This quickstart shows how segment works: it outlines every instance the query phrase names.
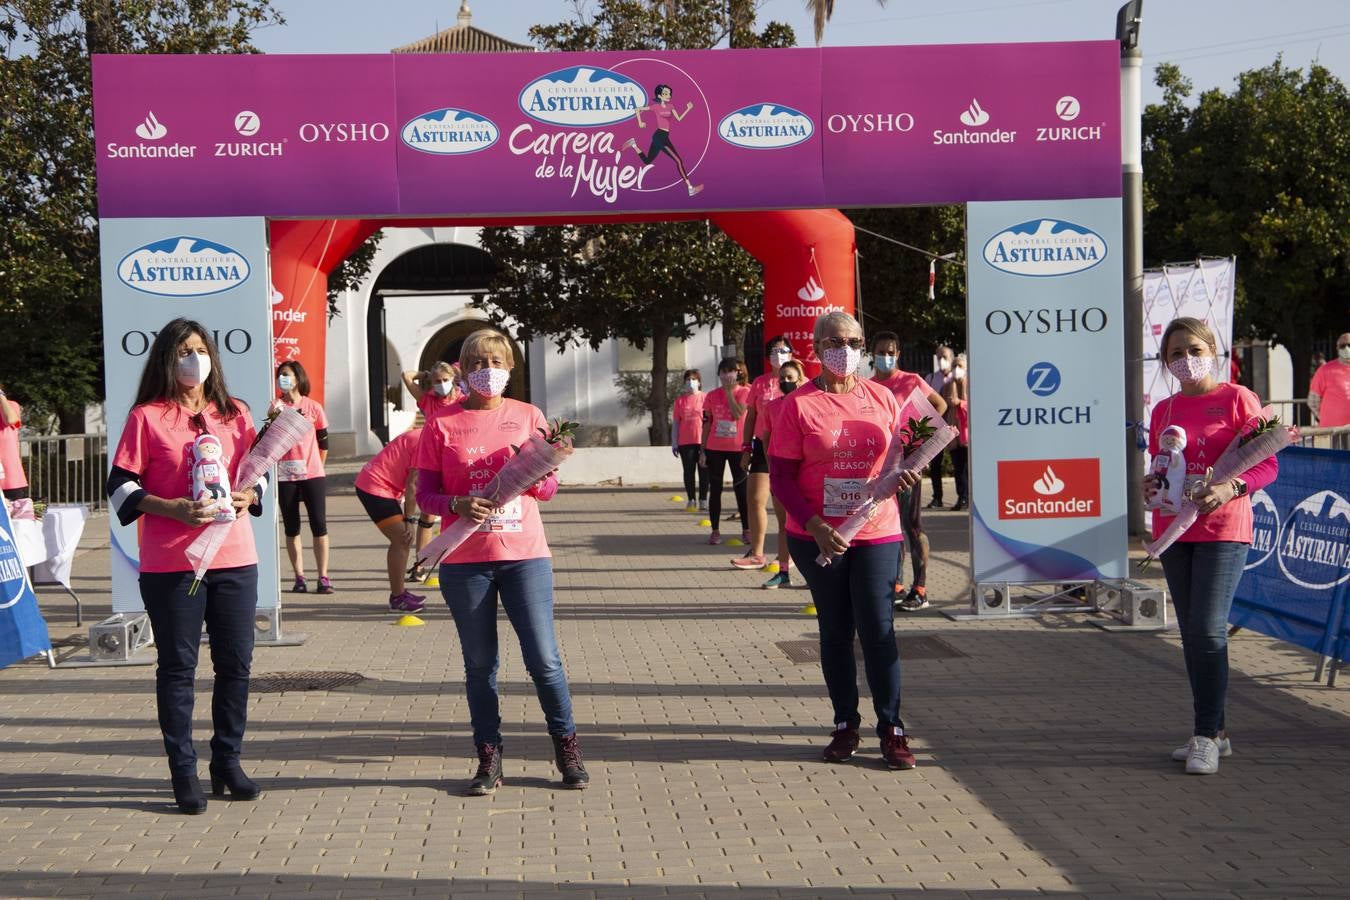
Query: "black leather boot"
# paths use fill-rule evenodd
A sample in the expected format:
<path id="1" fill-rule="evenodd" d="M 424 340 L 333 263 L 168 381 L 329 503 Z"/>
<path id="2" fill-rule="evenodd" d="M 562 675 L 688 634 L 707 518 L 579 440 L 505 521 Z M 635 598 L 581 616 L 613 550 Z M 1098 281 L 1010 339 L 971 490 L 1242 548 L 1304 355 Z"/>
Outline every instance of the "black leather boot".
<path id="1" fill-rule="evenodd" d="M 253 801 L 262 795 L 261 787 L 244 773 L 237 762 L 232 765 L 218 766 L 213 762 L 209 767 L 212 795 L 218 797 L 224 797 L 227 788 L 231 800 Z"/>
<path id="2" fill-rule="evenodd" d="M 590 779 L 582 759 L 575 732 L 564 737 L 553 736 L 556 764 L 563 777 L 564 787 L 580 790 L 588 787 Z"/>
<path id="3" fill-rule="evenodd" d="M 188 815 L 195 815 L 203 813 L 207 808 L 208 802 L 204 794 L 198 776 L 194 775 L 172 776 L 172 787 L 176 804 L 181 812 Z"/>
<path id="4" fill-rule="evenodd" d="M 470 795 L 491 795 L 503 784 L 502 769 L 502 744 L 484 743 L 477 745 L 479 767 L 467 790 Z"/>

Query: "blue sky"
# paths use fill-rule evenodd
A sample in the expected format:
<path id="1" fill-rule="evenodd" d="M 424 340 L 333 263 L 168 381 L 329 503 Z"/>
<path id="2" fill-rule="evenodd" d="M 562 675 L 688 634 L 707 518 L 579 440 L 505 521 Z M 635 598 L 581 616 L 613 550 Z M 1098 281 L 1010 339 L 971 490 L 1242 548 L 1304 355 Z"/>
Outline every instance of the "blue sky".
<path id="1" fill-rule="evenodd" d="M 1350 1 L 1330 0 L 1145 0 L 1142 40 L 1146 64 L 1145 102 L 1159 99 L 1152 85 L 1152 66 L 1161 61 L 1176 61 L 1199 90 L 1217 87 L 1231 89 L 1236 73 L 1268 64 L 1282 51 L 1288 65 L 1302 67 L 1317 59 L 1344 81 L 1350 81 Z M 883 7 L 869 0 L 839 0 L 824 41 L 826 46 L 1106 39 L 1113 36 L 1115 13 L 1124 0 L 891 0 Z M 265 53 L 383 52 L 454 24 L 460 0 L 272 0 L 289 24 L 260 32 L 255 41 Z M 563 21 L 573 6 L 568 0 L 471 0 L 474 25 L 518 42 L 527 42 L 526 30 L 533 23 Z M 777 19 L 793 25 L 803 46 L 811 42 L 811 23 L 801 0 L 765 0 L 759 20 Z"/>

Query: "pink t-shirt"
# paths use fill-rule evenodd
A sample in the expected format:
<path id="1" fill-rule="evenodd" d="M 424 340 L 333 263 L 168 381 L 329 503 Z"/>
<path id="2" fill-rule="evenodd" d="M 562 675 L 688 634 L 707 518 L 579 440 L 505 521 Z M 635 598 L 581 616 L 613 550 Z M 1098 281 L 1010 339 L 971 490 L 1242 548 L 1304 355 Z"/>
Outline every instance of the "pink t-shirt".
<path id="1" fill-rule="evenodd" d="M 720 386 L 704 394 L 704 412 L 709 419 L 706 449 L 726 452 L 741 451 L 745 442 L 744 437 L 745 411 L 738 417 L 733 416 L 725 390 Z M 733 392 L 738 404 L 747 409 L 751 389 L 747 386 L 737 386 Z"/>
<path id="2" fill-rule="evenodd" d="M 318 446 L 317 436 L 312 432 L 305 440 L 284 455 L 278 462 L 277 475 L 279 481 L 292 482 L 324 477 L 325 473 Z M 302 396 L 294 406 L 298 411 L 313 423 L 315 430 L 328 429 L 328 421 L 323 407 L 308 397 Z M 283 405 L 292 406 L 286 399 L 281 399 Z"/>
<path id="3" fill-rule="evenodd" d="M 1337 359 L 1322 365 L 1314 375 L 1309 389 L 1321 396 L 1321 402 L 1318 424 L 1321 427 L 1333 427 L 1350 424 L 1350 364 L 1344 363 Z"/>
<path id="4" fill-rule="evenodd" d="M 783 396 L 778 383 L 778 376 L 774 374 L 765 374 L 756 378 L 751 386 L 750 395 L 750 406 L 756 410 L 756 420 L 753 437 L 763 440 L 767 432 L 769 424 L 767 409 L 770 402 Z"/>
<path id="5" fill-rule="evenodd" d="M 473 495 L 482 496 L 495 475 L 514 454 L 514 448 L 547 423 L 538 408 L 506 397 L 498 408 L 490 410 L 470 410 L 461 403 L 426 423 L 414 459 L 414 467 L 440 473 L 443 493 L 456 496 Z M 442 562 L 451 564 L 520 560 L 551 557 L 535 498 L 525 495 L 495 511 L 485 524 Z M 445 519 L 447 524 L 459 518 L 452 514 Z"/>
<path id="6" fill-rule="evenodd" d="M 1183 454 L 1186 464 L 1186 481 L 1199 480 L 1227 448 L 1240 429 L 1261 413 L 1261 406 L 1258 397 L 1246 387 L 1229 383 L 1222 383 L 1203 395 L 1189 396 L 1177 393 L 1155 405 L 1151 416 L 1149 446 L 1150 457 L 1158 453 L 1158 437 L 1163 429 L 1170 425 L 1180 426 L 1186 432 L 1187 442 Z M 1183 542 L 1226 541 L 1250 543 L 1252 536 L 1252 509 L 1249 497 L 1237 497 L 1208 515 L 1201 515 L 1179 540 Z M 1175 517 L 1153 510 L 1153 538 L 1158 538 Z"/>
<path id="7" fill-rule="evenodd" d="M 442 397 L 433 390 L 427 390 L 417 402 L 417 406 L 423 413 L 425 418 L 429 420 L 443 413 L 462 400 L 463 396 L 458 389 L 454 388 L 448 396 Z"/>
<path id="8" fill-rule="evenodd" d="M 366 493 L 402 502 L 410 470 L 414 468 L 413 463 L 423 429 L 413 428 L 397 436 L 374 457 L 363 466 L 356 479 L 355 486 Z"/>
<path id="9" fill-rule="evenodd" d="M 672 406 L 672 416 L 676 426 L 676 445 L 696 445 L 702 442 L 702 420 L 705 394 L 697 391 L 678 394 Z"/>
<path id="10" fill-rule="evenodd" d="M 769 402 L 766 408 L 765 418 L 766 422 L 766 430 L 762 439 L 765 444 L 766 456 L 768 447 L 772 440 L 772 436 L 776 431 L 781 421 L 785 406 L 786 397 L 781 394 Z"/>
<path id="11" fill-rule="evenodd" d="M 854 390 L 845 394 L 827 393 L 810 382 L 783 398 L 780 417 L 773 425 L 769 455 L 801 461 L 797 485 L 813 510 L 833 526 L 838 526 L 860 505 L 863 484 L 880 471 L 893 435 L 900 424 L 900 407 L 892 392 L 874 382 L 859 379 Z M 893 542 L 902 539 L 897 505 L 889 502 L 880 504 L 874 517 L 859 533 L 853 542 L 859 544 Z M 811 540 L 804 524 L 788 513 L 787 531 L 796 537 Z"/>
<path id="12" fill-rule="evenodd" d="M 655 128 L 657 129 L 669 131 L 674 120 L 674 109 L 669 104 L 665 105 L 658 103 L 653 103 L 650 108 L 651 113 L 655 120 Z"/>
<path id="13" fill-rule="evenodd" d="M 920 389 L 926 398 L 930 386 L 924 378 L 916 374 L 896 369 L 885 379 L 873 378 L 874 383 L 887 388 L 892 392 L 898 402 L 903 406 L 914 389 Z"/>
<path id="14" fill-rule="evenodd" d="M 20 418 L 11 426 L 7 425 L 0 418 L 0 468 L 3 468 L 3 478 L 0 478 L 0 490 L 14 490 L 27 487 L 28 483 L 22 463 L 19 446 L 19 435 L 22 425 L 20 404 L 5 398 L 0 398 L 0 403 L 10 403 Z"/>
<path id="15" fill-rule="evenodd" d="M 167 499 L 188 498 L 191 492 L 193 442 L 202 432 L 192 424 L 193 415 L 173 401 L 157 401 L 132 408 L 111 464 L 139 475 L 141 486 L 151 495 Z M 140 572 L 179 572 L 192 570 L 185 552 L 201 530 L 161 515 L 142 515 L 138 520 Z M 254 441 L 255 432 L 248 406 L 236 398 L 240 414 L 228 422 L 222 419 L 213 404 L 202 413 L 206 431 L 218 437 L 222 446 L 222 460 L 230 474 L 231 490 L 241 489 L 236 480 L 239 466 Z M 247 511 L 235 520 L 221 549 L 212 562 L 210 569 L 224 569 L 256 564 L 258 558 Z"/>

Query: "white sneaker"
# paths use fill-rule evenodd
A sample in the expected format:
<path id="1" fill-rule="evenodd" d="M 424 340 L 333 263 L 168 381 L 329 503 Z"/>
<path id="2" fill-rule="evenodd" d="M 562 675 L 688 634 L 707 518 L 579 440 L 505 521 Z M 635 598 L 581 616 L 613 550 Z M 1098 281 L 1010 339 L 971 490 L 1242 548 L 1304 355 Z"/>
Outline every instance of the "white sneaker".
<path id="1" fill-rule="evenodd" d="M 1227 736 L 1223 736 L 1216 739 L 1219 755 L 1222 759 L 1231 756 L 1232 752 L 1231 741 Z M 1171 754 L 1171 760 L 1185 762 L 1189 758 L 1191 746 L 1189 742 L 1187 744 L 1177 748 Z"/>
<path id="2" fill-rule="evenodd" d="M 699 511 L 706 511 L 708 507 L 707 506 L 707 499 L 699 499 L 697 507 Z"/>
<path id="3" fill-rule="evenodd" d="M 1216 774 L 1219 768 L 1220 751 L 1216 740 L 1197 735 L 1192 737 L 1189 744 L 1190 752 L 1186 762 L 1185 770 L 1187 774 L 1207 775 Z"/>

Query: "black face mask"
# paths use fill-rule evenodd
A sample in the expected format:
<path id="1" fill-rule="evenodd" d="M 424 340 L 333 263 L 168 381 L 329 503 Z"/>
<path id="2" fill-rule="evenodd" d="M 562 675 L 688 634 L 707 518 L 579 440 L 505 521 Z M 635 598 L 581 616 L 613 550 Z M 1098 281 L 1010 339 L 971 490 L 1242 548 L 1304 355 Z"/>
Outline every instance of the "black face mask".
<path id="1" fill-rule="evenodd" d="M 780 380 L 779 385 L 781 393 L 785 395 L 790 393 L 798 386 L 798 382 L 791 382 L 784 380 Z"/>

